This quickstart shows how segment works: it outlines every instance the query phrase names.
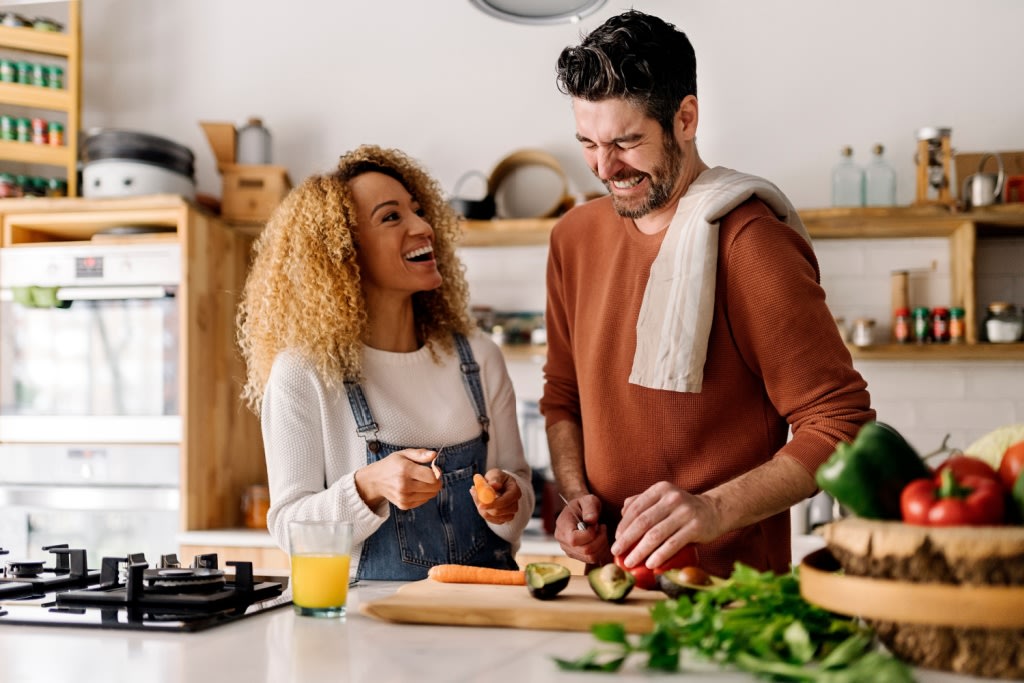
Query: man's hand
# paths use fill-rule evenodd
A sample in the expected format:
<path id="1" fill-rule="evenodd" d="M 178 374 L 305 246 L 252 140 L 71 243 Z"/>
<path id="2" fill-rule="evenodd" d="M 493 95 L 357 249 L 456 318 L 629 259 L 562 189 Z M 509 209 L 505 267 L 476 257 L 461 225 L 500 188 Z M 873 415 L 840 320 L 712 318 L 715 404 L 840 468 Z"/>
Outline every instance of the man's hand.
<path id="1" fill-rule="evenodd" d="M 647 490 L 624 501 L 622 516 L 611 551 L 616 555 L 629 552 L 623 559 L 626 566 L 632 567 L 643 564 L 652 569 L 660 567 L 687 544 L 711 541 L 724 532 L 718 510 L 707 498 L 691 494 L 663 480 L 651 486 Z"/>
<path id="2" fill-rule="evenodd" d="M 491 504 L 482 504 L 478 498 L 475 487 L 471 487 L 470 491 L 479 513 L 485 521 L 496 524 L 504 524 L 510 522 L 517 514 L 522 493 L 516 479 L 506 472 L 495 467 L 486 473 L 485 478 L 488 484 L 494 489 L 498 496 Z"/>
<path id="3" fill-rule="evenodd" d="M 601 506 L 600 501 L 596 496 L 588 494 L 569 501 L 556 520 L 555 536 L 567 556 L 589 564 L 603 565 L 611 562 L 612 558 L 608 545 L 606 526 L 598 523 Z M 580 519 L 586 524 L 586 529 L 581 530 L 576 527 Z"/>

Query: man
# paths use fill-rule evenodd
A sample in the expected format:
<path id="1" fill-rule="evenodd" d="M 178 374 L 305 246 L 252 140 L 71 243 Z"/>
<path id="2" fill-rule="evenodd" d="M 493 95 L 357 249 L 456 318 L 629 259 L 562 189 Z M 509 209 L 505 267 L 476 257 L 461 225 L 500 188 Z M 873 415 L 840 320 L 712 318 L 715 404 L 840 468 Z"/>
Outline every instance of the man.
<path id="1" fill-rule="evenodd" d="M 703 163 L 696 148 L 698 109 L 694 50 L 684 33 L 656 17 L 631 10 L 606 21 L 576 46 L 563 50 L 557 68 L 559 89 L 572 97 L 577 137 L 587 162 L 611 195 L 581 205 L 562 218 L 552 232 L 548 269 L 548 356 L 541 407 L 545 417 L 554 473 L 569 504 L 557 519 L 555 535 L 568 555 L 590 564 L 603 564 L 620 554 L 628 566 L 660 567 L 687 544 L 696 544 L 699 565 L 713 574 L 728 575 L 736 561 L 779 572 L 788 570 L 790 559 L 789 507 L 815 492 L 814 472 L 841 440 L 852 440 L 862 424 L 874 418 L 864 380 L 854 369 L 826 303 L 809 237 L 789 201 L 769 181 Z"/>

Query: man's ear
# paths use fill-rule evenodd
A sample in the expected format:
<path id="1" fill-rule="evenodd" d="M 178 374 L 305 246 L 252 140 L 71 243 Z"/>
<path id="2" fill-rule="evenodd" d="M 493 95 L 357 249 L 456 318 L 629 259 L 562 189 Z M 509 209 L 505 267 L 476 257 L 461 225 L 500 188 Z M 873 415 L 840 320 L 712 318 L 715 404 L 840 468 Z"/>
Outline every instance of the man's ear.
<path id="1" fill-rule="evenodd" d="M 699 115 L 699 111 L 697 98 L 693 95 L 688 95 L 681 102 L 674 118 L 675 130 L 678 139 L 682 142 L 689 142 L 695 139 L 697 128 Z"/>

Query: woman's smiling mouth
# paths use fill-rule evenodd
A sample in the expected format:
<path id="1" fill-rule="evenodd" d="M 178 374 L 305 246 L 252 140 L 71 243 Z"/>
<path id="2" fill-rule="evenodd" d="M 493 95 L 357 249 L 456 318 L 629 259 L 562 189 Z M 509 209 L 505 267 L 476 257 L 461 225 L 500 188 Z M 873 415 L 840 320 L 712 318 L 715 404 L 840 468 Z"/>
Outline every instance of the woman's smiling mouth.
<path id="1" fill-rule="evenodd" d="M 433 249 L 432 245 L 425 245 L 425 246 L 415 249 L 402 256 L 406 261 L 413 262 L 425 262 L 433 259 Z"/>

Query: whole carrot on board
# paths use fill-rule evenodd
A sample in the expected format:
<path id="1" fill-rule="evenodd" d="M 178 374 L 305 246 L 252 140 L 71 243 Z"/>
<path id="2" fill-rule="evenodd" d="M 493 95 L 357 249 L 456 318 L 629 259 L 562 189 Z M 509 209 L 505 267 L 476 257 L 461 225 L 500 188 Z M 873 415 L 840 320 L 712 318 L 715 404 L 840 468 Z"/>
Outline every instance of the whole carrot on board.
<path id="1" fill-rule="evenodd" d="M 466 565 L 450 564 L 441 564 L 431 567 L 428 571 L 428 577 L 436 581 L 446 583 L 467 583 L 513 585 L 525 585 L 525 572 L 521 570 L 507 570 Z"/>
<path id="2" fill-rule="evenodd" d="M 498 497 L 495 491 L 480 473 L 476 473 L 473 477 L 474 487 L 476 491 L 478 500 L 483 504 L 490 504 Z"/>

